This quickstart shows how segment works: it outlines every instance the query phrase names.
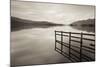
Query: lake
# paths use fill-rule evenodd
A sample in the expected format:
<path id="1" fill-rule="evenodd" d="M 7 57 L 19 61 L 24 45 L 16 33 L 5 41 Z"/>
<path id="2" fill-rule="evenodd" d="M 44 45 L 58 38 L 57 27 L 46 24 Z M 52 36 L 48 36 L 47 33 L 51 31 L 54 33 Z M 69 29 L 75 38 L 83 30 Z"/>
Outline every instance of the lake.
<path id="1" fill-rule="evenodd" d="M 29 65 L 44 64 L 59 63 L 65 63 L 65 62 L 67 63 L 72 62 L 67 58 L 66 58 L 60 54 L 58 53 L 54 50 L 55 44 L 55 32 L 53 31 L 57 30 L 59 31 L 74 32 L 79 32 L 94 33 L 92 32 L 88 32 L 73 28 L 74 27 L 66 26 L 55 26 L 57 27 L 41 28 L 37 28 L 25 29 L 17 31 L 15 31 L 11 32 L 11 64 L 14 65 L 18 65 L 16 66 L 23 65 Z"/>
<path id="2" fill-rule="evenodd" d="M 89 30 L 91 29 L 85 28 L 86 29 L 75 28 L 67 25 L 79 20 L 83 20 L 91 18 L 91 19 L 95 18 L 95 6 L 89 5 L 81 5 L 65 4 L 49 3 L 26 1 L 20 0 L 22 1 L 15 0 L 11 0 L 11 16 L 14 17 L 22 19 L 24 19 L 24 21 L 21 21 L 17 20 L 17 22 L 12 22 L 10 23 L 12 24 L 11 27 L 18 27 L 17 29 L 15 28 L 16 31 L 11 31 L 11 65 L 13 66 L 32 65 L 43 64 L 60 63 L 70 63 L 71 61 L 67 58 L 66 58 L 54 50 L 55 46 L 55 30 L 59 31 L 74 32 L 78 32 L 95 33 Z M 64 26 L 55 26 L 47 27 L 51 25 L 45 26 L 47 25 L 46 23 L 44 27 L 44 25 L 40 23 L 40 25 L 35 25 L 33 24 L 38 24 L 36 23 L 38 22 L 29 24 L 29 21 L 28 22 L 25 20 L 35 21 L 45 21 L 52 22 L 54 26 L 54 22 L 56 24 L 64 24 Z M 85 41 L 85 45 L 89 43 L 91 43 Z M 63 41 L 66 41 L 67 43 L 68 39 L 67 39 Z M 65 49 L 66 53 L 67 52 L 69 51 Z M 87 52 L 86 54 L 90 56 Z M 78 45 L 76 44 L 74 43 L 74 45 Z M 95 57 L 91 55 L 93 58 Z M 85 30 L 88 29 L 88 31 Z M 12 19 L 10 20 L 12 21 Z M 93 30 L 92 28 L 91 30 Z M 89 38 L 91 38 L 90 36 Z"/>

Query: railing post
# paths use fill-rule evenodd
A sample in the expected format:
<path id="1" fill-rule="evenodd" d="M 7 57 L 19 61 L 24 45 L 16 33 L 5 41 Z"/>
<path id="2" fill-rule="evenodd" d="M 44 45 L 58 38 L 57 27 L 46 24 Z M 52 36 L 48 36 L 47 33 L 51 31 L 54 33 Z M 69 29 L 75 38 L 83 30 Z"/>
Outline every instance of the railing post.
<path id="1" fill-rule="evenodd" d="M 70 58 L 71 46 L 71 32 L 69 32 L 69 56 Z"/>
<path id="2" fill-rule="evenodd" d="M 82 43 L 83 33 L 81 31 L 81 35 L 80 44 L 80 61 L 82 61 Z"/>
<path id="3" fill-rule="evenodd" d="M 55 51 L 56 49 L 56 30 L 55 32 Z"/>
<path id="4" fill-rule="evenodd" d="M 63 32 L 61 30 L 61 54 L 63 51 Z"/>

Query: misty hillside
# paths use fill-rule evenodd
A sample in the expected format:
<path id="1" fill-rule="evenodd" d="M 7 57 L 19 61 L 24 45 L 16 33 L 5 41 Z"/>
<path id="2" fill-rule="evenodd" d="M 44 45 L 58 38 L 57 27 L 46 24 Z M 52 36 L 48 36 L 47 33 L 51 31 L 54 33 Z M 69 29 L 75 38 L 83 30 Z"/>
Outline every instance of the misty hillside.
<path id="1" fill-rule="evenodd" d="M 11 17 L 11 31 L 19 30 L 23 29 L 34 28 L 46 28 L 54 26 L 63 26 L 63 24 L 58 24 L 46 21 L 34 21 L 22 19 L 14 17 Z"/>
<path id="2" fill-rule="evenodd" d="M 85 20 L 82 20 L 74 22 L 71 24 L 69 25 L 72 26 L 95 26 L 95 19 L 89 19 Z"/>
<path id="3" fill-rule="evenodd" d="M 95 19 L 88 19 L 86 20 L 82 20 L 74 22 L 71 24 L 69 25 L 71 26 L 75 29 L 77 29 L 81 31 L 81 30 L 89 32 L 95 32 Z"/>

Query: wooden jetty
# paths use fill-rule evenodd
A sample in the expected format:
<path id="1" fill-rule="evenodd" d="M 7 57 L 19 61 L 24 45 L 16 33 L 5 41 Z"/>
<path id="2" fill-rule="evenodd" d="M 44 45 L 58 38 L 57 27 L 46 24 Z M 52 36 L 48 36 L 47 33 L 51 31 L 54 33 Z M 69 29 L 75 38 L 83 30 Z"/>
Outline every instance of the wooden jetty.
<path id="1" fill-rule="evenodd" d="M 95 61 L 95 34 L 84 33 L 80 32 L 82 33 L 73 32 L 69 32 L 59 31 L 55 31 L 55 51 L 56 51 L 62 55 L 69 59 L 73 62 L 78 62 L 91 61 Z M 88 44 L 88 46 L 83 44 L 85 43 L 83 42 L 89 42 L 87 41 L 91 42 L 86 44 Z M 77 45 L 72 44 L 72 42 L 77 43 Z M 60 45 L 60 47 L 56 46 L 59 45 Z M 67 39 L 65 42 L 66 37 Z M 65 48 L 68 50 L 63 49 Z M 58 37 L 59 35 L 60 39 Z M 85 37 L 86 36 L 88 37 Z"/>

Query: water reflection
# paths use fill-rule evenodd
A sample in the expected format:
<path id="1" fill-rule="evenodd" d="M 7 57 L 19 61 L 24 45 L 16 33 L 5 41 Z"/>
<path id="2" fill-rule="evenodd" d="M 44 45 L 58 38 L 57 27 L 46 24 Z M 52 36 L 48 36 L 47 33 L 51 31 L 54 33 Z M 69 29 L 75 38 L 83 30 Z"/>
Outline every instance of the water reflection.
<path id="1" fill-rule="evenodd" d="M 11 31 L 17 31 L 25 29 L 36 28 L 46 28 L 58 26 L 65 26 L 62 24 L 58 24 L 46 21 L 34 21 L 22 19 L 14 17 L 11 17 Z"/>
<path id="2" fill-rule="evenodd" d="M 93 32 L 94 34 L 95 30 L 95 27 L 87 26 L 70 26 L 76 29 L 85 31 L 89 32 Z"/>
<path id="3" fill-rule="evenodd" d="M 55 30 L 59 30 L 71 32 L 85 32 L 87 31 L 82 31 L 81 29 L 81 31 L 77 29 L 75 29 L 69 26 L 56 26 L 58 27 L 42 28 L 33 28 L 25 29 L 17 31 L 15 31 L 11 32 L 11 61 L 12 65 L 18 65 L 16 66 L 22 65 L 37 64 L 42 64 L 55 63 L 59 63 L 64 62 L 68 63 L 71 61 L 61 55 L 55 51 L 54 50 L 54 42 L 55 44 L 54 32 Z M 92 32 L 87 32 L 90 33 Z M 22 51 L 24 50 L 25 52 Z M 26 62 L 23 61 L 28 61 Z"/>

